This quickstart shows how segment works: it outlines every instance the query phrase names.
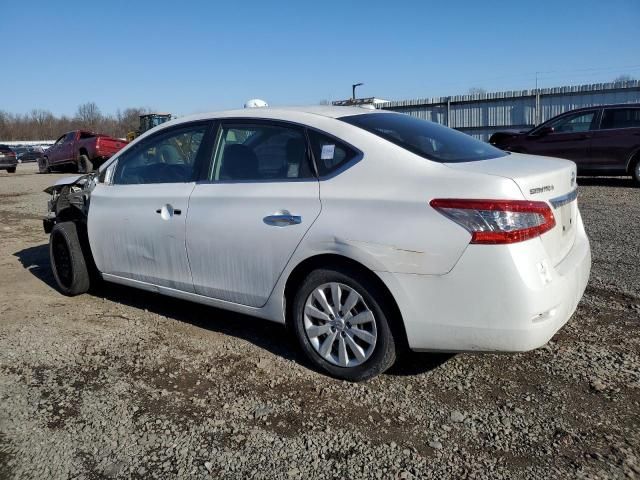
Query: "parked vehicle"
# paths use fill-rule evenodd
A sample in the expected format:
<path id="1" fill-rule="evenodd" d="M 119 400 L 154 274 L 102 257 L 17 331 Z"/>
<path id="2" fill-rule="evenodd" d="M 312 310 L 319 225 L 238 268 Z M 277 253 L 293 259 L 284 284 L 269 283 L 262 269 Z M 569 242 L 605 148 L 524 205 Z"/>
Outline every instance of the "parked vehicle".
<path id="1" fill-rule="evenodd" d="M 127 142 L 110 136 L 87 131 L 77 130 L 65 134 L 58 138 L 54 145 L 47 149 L 42 158 L 38 160 L 39 169 L 40 173 L 49 173 L 54 169 L 62 167 L 72 167 L 82 173 L 91 172 L 127 144 Z"/>
<path id="2" fill-rule="evenodd" d="M 28 148 L 22 152 L 17 155 L 18 163 L 36 162 L 45 155 L 42 149 L 36 148 Z"/>
<path id="3" fill-rule="evenodd" d="M 0 144 L 0 170 L 5 170 L 9 173 L 15 173 L 17 165 L 17 159 L 15 153 L 9 146 Z"/>
<path id="4" fill-rule="evenodd" d="M 64 180 L 46 190 L 52 195 L 45 231 L 50 232 L 50 262 L 60 291 L 70 296 L 84 293 L 94 277 L 288 324 L 303 350 L 314 365 L 337 377 L 357 382 L 389 369 L 401 348 L 423 351 L 526 351 L 543 345 L 568 321 L 585 289 L 590 271 L 590 248 L 577 205 L 576 164 L 565 160 L 507 153 L 446 127 L 398 113 L 365 110 L 357 107 L 312 107 L 293 109 L 248 109 L 195 116 L 169 122 L 135 141 L 102 166 L 99 173 Z"/>
<path id="5" fill-rule="evenodd" d="M 150 113 L 146 114 L 139 115 L 139 127 L 136 131 L 132 131 L 127 133 L 127 141 L 130 142 L 147 131 L 161 124 L 171 120 L 172 115 L 168 113 Z"/>
<path id="6" fill-rule="evenodd" d="M 640 185 L 640 104 L 621 104 L 577 109 L 557 116 L 529 131 L 523 132 L 509 131 L 497 132 L 491 136 L 490 143 L 502 149 L 517 152 L 560 157 L 572 160 L 577 164 L 579 175 L 632 175 L 636 182 Z"/>

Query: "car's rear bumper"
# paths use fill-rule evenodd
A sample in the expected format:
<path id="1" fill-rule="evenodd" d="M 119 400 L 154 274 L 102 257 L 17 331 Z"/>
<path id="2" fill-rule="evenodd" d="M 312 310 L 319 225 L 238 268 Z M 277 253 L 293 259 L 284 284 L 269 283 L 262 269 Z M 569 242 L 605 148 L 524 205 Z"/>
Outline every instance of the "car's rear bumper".
<path id="1" fill-rule="evenodd" d="M 0 158 L 0 169 L 13 168 L 17 166 L 18 162 L 17 161 L 13 161 L 1 160 Z"/>
<path id="2" fill-rule="evenodd" d="M 540 238 L 506 246 L 470 245 L 450 273 L 440 276 L 414 275 L 377 272 L 392 292 L 402 314 L 410 348 L 415 350 L 454 351 L 527 351 L 544 345 L 570 318 L 585 290 L 589 276 L 591 263 L 590 247 L 581 219 L 579 219 L 575 242 L 569 254 L 555 267 L 550 267 Z"/>

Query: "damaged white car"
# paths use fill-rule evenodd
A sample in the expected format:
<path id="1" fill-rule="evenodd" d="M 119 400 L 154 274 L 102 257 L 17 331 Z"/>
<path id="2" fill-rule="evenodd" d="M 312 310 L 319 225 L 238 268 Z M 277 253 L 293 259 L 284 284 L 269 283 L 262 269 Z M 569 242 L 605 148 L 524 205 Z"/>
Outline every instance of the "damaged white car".
<path id="1" fill-rule="evenodd" d="M 87 291 L 96 278 L 256 316 L 289 325 L 310 361 L 334 376 L 354 381 L 366 379 L 389 369 L 403 347 L 419 351 L 524 351 L 544 345 L 570 318 L 586 287 L 590 269 L 590 249 L 577 204 L 576 165 L 569 161 L 504 152 L 449 128 L 401 114 L 344 107 L 313 107 L 292 109 L 249 109 L 188 117 L 163 124 L 137 139 L 103 165 L 99 172 L 59 183 L 47 190 L 53 195 L 44 228 L 50 232 L 51 265 L 61 292 L 73 296 Z"/>

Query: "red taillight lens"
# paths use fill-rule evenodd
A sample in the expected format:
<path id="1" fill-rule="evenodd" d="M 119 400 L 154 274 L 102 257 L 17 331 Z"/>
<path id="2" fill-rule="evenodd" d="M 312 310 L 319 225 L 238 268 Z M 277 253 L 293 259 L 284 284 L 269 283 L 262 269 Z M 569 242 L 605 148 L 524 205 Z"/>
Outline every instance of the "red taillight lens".
<path id="1" fill-rule="evenodd" d="M 431 206 L 442 214 L 460 225 L 472 234 L 471 244 L 506 244 L 520 242 L 543 234 L 555 226 L 555 218 L 548 204 L 544 202 L 513 200 L 489 200 L 451 199 L 435 199 L 430 202 Z"/>

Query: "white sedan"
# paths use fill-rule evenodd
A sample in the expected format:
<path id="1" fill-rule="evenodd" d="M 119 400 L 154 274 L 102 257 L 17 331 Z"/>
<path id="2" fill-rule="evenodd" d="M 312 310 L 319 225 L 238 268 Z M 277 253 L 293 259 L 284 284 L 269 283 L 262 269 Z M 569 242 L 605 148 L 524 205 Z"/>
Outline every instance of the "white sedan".
<path id="1" fill-rule="evenodd" d="M 51 265 L 61 292 L 70 295 L 84 293 L 97 278 L 255 316 L 290 326 L 311 363 L 337 377 L 358 382 L 388 370 L 403 347 L 418 351 L 526 351 L 543 345 L 568 321 L 583 293 L 590 273 L 590 248 L 577 205 L 576 164 L 566 160 L 507 153 L 444 126 L 397 113 L 343 107 L 246 109 L 194 116 L 168 122 L 144 134 L 122 150 L 93 175 L 70 179 L 48 189 L 53 195 L 44 228 L 50 232 Z"/>

